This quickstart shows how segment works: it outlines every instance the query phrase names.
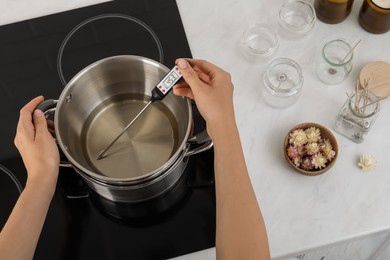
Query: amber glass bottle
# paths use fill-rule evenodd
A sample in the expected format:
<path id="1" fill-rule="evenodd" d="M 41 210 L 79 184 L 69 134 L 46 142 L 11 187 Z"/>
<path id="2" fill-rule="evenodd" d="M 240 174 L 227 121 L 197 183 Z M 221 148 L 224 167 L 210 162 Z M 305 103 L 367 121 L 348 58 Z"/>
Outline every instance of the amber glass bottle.
<path id="1" fill-rule="evenodd" d="M 364 0 L 359 15 L 359 22 L 362 28 L 371 33 L 378 34 L 387 33 L 390 29 L 390 0 Z"/>
<path id="2" fill-rule="evenodd" d="M 351 11 L 352 10 L 353 0 L 315 0 L 315 6 L 317 18 L 326 23 L 331 24 L 336 24 L 341 22 L 347 18 Z"/>

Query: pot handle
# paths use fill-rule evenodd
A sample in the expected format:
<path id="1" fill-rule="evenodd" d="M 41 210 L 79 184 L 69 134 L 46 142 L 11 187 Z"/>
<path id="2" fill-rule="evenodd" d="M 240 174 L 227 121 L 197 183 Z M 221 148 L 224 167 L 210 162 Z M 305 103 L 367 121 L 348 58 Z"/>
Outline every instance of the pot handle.
<path id="1" fill-rule="evenodd" d="M 189 144 L 189 148 L 186 153 L 185 156 L 186 157 L 194 155 L 208 150 L 212 148 L 213 147 L 213 143 L 209 136 L 208 135 L 206 130 L 205 130 L 200 133 L 196 135 L 189 139 L 188 139 L 187 143 Z M 193 146 L 197 146 L 193 148 L 190 147 Z"/>
<path id="2" fill-rule="evenodd" d="M 39 104 L 36 108 L 37 109 L 41 110 L 47 118 L 50 114 L 54 113 L 56 106 L 58 102 L 58 100 L 50 99 L 46 100 L 45 100 Z"/>
<path id="3" fill-rule="evenodd" d="M 58 104 L 58 100 L 50 99 L 49 99 L 40 103 L 40 104 L 35 108 L 40 110 L 43 112 L 46 119 L 51 115 L 55 113 L 57 102 Z M 72 168 L 72 165 L 68 162 L 64 161 L 60 161 L 60 167 Z M 56 138 L 54 137 L 53 137 L 55 141 L 57 144 L 58 146 L 58 142 Z"/>
<path id="4" fill-rule="evenodd" d="M 191 138 L 187 139 L 188 149 L 185 155 L 186 157 L 194 155 L 208 150 L 212 148 L 213 147 L 213 143 L 209 136 L 207 132 L 206 123 L 196 106 L 195 102 L 192 102 L 193 119 L 194 127 L 193 132 L 194 130 L 194 134 Z"/>

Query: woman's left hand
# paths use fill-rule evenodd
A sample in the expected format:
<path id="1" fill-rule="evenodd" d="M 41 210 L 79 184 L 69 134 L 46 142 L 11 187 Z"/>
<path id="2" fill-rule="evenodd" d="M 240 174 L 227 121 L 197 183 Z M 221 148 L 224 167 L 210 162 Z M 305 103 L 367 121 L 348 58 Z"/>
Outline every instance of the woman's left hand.
<path id="1" fill-rule="evenodd" d="M 52 136 L 49 132 L 46 119 L 42 111 L 35 109 L 44 99 L 41 95 L 32 100 L 21 109 L 16 136 L 14 142 L 21 155 L 28 173 L 28 182 L 37 181 L 41 183 L 47 181 L 51 184 L 55 184 L 57 180 L 59 168 L 59 153 L 58 148 Z"/>

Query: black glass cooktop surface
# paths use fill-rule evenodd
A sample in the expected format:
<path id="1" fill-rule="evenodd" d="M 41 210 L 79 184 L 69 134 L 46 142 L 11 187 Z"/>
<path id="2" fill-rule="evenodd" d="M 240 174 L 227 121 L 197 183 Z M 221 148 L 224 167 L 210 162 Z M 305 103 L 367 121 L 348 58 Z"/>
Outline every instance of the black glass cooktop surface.
<path id="1" fill-rule="evenodd" d="M 136 1 L 114 1 L 16 23 L 0 26 L 0 116 L 3 121 L 0 138 L 1 149 L 0 154 L 0 228 L 4 225 L 18 196 L 18 189 L 5 171 L 13 173 L 23 186 L 26 180 L 26 173 L 21 159 L 13 143 L 20 108 L 30 100 L 39 95 L 43 95 L 47 98 L 58 98 L 67 82 L 82 69 L 88 65 L 103 58 L 116 55 L 137 55 L 147 57 L 160 62 L 170 68 L 177 57 L 192 57 L 175 0 L 138 0 Z M 189 157 L 187 166 L 182 176 L 172 189 L 153 200 L 141 203 L 123 204 L 103 199 L 87 188 L 77 173 L 72 169 L 61 169 L 57 188 L 37 248 L 35 259 L 166 259 L 215 246 L 215 197 L 213 163 L 213 149 L 200 154 Z M 202 121 L 194 106 L 194 113 L 198 122 Z M 205 127 L 200 123 L 198 128 Z"/>

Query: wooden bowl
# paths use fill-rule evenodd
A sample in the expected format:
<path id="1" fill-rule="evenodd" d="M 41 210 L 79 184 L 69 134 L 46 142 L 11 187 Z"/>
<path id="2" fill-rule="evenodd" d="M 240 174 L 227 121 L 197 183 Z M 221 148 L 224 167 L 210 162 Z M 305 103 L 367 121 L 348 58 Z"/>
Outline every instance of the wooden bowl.
<path id="1" fill-rule="evenodd" d="M 285 138 L 283 147 L 284 151 L 284 154 L 287 161 L 292 168 L 298 172 L 304 175 L 310 176 L 314 176 L 322 174 L 329 170 L 335 163 L 337 159 L 339 150 L 338 149 L 338 145 L 336 139 L 330 130 L 323 126 L 319 124 L 308 122 L 310 123 L 303 123 L 296 126 L 291 129 L 287 134 Z M 294 164 L 289 157 L 287 153 L 287 149 L 289 146 L 289 134 L 298 129 L 302 129 L 304 130 L 310 127 L 315 127 L 319 129 L 321 134 L 322 139 L 328 139 L 330 142 L 336 154 L 332 161 L 327 163 L 325 168 L 320 169 L 306 170 L 299 167 Z"/>

